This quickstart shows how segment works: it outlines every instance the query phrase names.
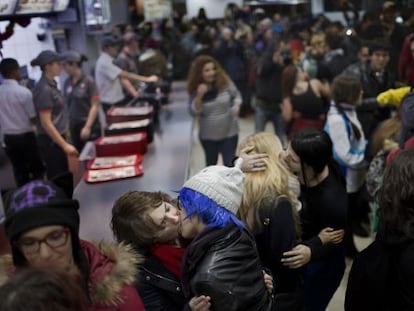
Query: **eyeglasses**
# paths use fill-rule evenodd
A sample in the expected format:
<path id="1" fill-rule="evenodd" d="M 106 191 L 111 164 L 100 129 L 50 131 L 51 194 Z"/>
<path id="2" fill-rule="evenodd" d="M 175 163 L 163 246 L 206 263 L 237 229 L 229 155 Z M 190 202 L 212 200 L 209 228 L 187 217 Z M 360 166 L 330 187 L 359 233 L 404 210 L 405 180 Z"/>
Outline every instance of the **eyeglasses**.
<path id="1" fill-rule="evenodd" d="M 39 252 L 41 243 L 45 243 L 49 247 L 53 249 L 60 247 L 66 244 L 69 235 L 70 229 L 68 228 L 64 228 L 62 229 L 53 231 L 48 234 L 42 239 L 38 239 L 29 237 L 25 238 L 22 238 L 14 243 L 24 254 L 31 254 Z"/>

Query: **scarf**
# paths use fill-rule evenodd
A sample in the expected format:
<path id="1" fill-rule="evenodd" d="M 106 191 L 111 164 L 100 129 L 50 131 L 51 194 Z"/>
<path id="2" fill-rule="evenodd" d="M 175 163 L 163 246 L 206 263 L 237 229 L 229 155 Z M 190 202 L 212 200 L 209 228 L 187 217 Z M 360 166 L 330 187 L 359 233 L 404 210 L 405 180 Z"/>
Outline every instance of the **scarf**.
<path id="1" fill-rule="evenodd" d="M 181 265 L 185 250 L 184 248 L 171 245 L 167 244 L 158 244 L 152 247 L 151 252 L 154 256 L 161 260 L 161 261 L 167 269 L 179 279 L 181 278 Z"/>

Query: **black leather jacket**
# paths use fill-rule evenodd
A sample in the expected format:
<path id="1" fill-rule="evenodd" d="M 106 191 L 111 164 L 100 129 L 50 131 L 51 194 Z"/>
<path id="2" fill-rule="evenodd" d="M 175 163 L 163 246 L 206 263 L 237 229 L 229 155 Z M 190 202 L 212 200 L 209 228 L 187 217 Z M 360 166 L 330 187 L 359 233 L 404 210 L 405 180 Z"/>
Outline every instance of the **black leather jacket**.
<path id="1" fill-rule="evenodd" d="M 144 304 L 146 310 L 155 311 L 191 311 L 187 303 L 186 305 L 180 281 L 169 271 L 166 268 L 158 258 L 150 254 L 145 261 L 140 267 L 140 271 L 137 279 L 136 288 Z"/>
<path id="2" fill-rule="evenodd" d="M 241 230 L 233 224 L 223 228 L 208 228 L 198 235 L 188 247 L 184 258 L 182 272 L 182 280 L 183 290 L 187 300 L 195 296 L 206 295 L 211 297 L 211 311 L 221 310 L 232 311 L 258 311 L 271 309 L 271 300 L 264 283 L 262 266 L 259 259 L 254 239 L 246 230 Z"/>

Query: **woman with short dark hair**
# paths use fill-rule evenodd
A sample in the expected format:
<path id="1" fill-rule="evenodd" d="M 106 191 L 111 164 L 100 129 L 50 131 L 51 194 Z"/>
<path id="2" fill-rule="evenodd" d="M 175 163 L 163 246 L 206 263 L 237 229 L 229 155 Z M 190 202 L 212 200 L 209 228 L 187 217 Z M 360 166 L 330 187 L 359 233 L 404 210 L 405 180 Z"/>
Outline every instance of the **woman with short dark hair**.
<path id="1" fill-rule="evenodd" d="M 307 129 L 293 135 L 284 157 L 287 164 L 292 172 L 297 175 L 301 184 L 301 199 L 303 206 L 301 211 L 302 231 L 302 242 L 290 251 L 284 253 L 283 263 L 291 269 L 304 268 L 304 293 L 306 310 L 325 310 L 338 287 L 345 271 L 345 255 L 342 241 L 347 219 L 347 196 L 344 183 L 341 174 L 334 164 L 332 150 L 332 142 L 327 133 L 313 129 Z M 331 235 L 328 244 L 324 234 Z"/>

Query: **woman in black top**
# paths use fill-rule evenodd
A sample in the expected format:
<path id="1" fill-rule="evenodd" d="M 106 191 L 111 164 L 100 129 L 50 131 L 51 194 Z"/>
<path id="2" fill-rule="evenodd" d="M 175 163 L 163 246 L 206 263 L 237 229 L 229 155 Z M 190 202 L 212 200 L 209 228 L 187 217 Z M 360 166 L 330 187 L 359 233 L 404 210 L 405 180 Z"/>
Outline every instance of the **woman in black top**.
<path id="1" fill-rule="evenodd" d="M 313 128 L 322 130 L 325 122 L 327 109 L 326 109 L 323 97 L 329 97 L 329 91 L 319 80 L 315 79 L 308 80 L 307 74 L 303 70 L 292 65 L 288 65 L 284 70 L 282 76 L 282 88 L 283 94 L 282 111 L 282 115 L 285 121 L 290 123 L 288 130 L 288 137 L 305 128 Z"/>
<path id="2" fill-rule="evenodd" d="M 347 196 L 345 186 L 340 174 L 332 164 L 332 142 L 326 133 L 313 129 L 306 129 L 294 135 L 284 156 L 286 162 L 293 173 L 297 175 L 302 185 L 301 191 L 303 207 L 301 211 L 302 231 L 302 243 L 285 253 L 282 262 L 293 270 L 304 266 L 305 310 L 325 310 L 339 285 L 343 276 L 345 268 L 345 257 L 342 240 L 347 219 Z M 326 227 L 325 233 L 332 236 L 328 245 L 323 236 L 318 234 Z"/>

